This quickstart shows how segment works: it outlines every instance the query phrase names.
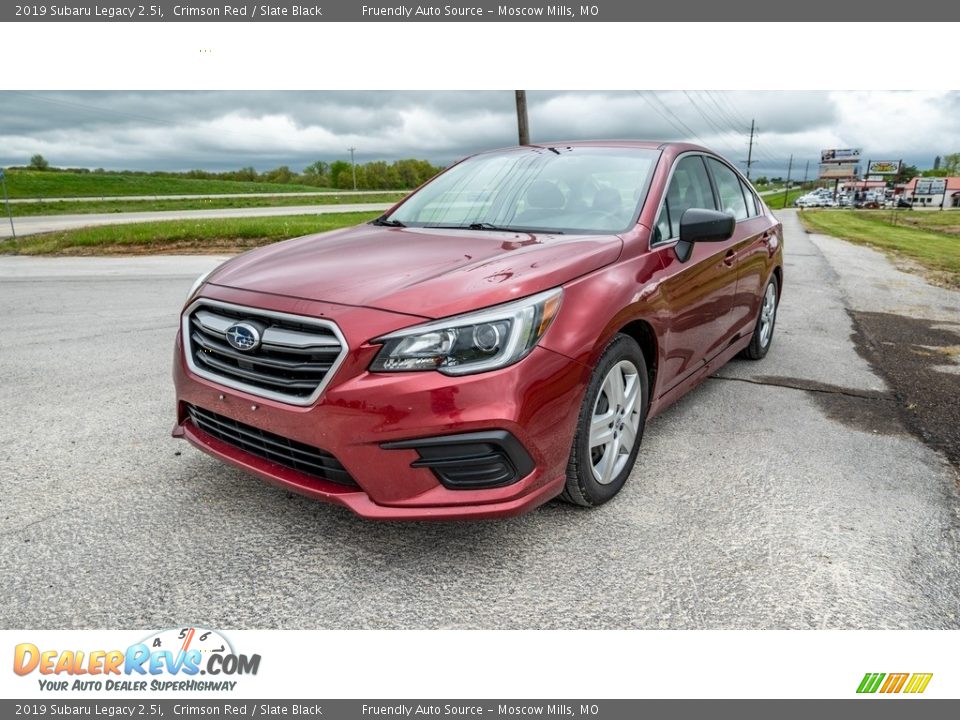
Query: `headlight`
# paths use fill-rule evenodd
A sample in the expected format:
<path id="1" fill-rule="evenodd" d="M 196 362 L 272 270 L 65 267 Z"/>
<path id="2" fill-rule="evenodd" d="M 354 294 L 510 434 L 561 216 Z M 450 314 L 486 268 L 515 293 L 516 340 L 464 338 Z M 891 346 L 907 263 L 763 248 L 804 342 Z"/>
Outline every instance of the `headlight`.
<path id="1" fill-rule="evenodd" d="M 199 290 L 213 270 L 211 270 L 204 273 L 197 278 L 193 284 L 186 298 L 185 303 L 189 303 Z"/>
<path id="2" fill-rule="evenodd" d="M 395 332 L 372 341 L 384 345 L 369 368 L 375 372 L 437 370 L 448 375 L 463 375 L 498 369 L 518 362 L 532 350 L 548 328 L 558 311 L 562 295 L 561 289 L 554 289 L 521 300 Z"/>

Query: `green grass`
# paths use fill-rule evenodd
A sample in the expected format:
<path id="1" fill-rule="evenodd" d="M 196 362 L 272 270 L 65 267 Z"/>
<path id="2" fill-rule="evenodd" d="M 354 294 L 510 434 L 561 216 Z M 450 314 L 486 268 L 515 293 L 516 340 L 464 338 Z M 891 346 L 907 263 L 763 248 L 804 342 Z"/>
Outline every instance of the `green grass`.
<path id="1" fill-rule="evenodd" d="M 381 193 L 361 196 L 345 195 L 334 191 L 304 196 L 290 196 L 193 199 L 57 201 L 51 202 L 11 203 L 10 208 L 14 217 L 74 214 L 140 212 L 232 208 L 271 207 L 310 205 L 329 205 L 355 203 L 391 203 L 399 201 L 406 195 L 407 191 L 388 191 Z"/>
<path id="2" fill-rule="evenodd" d="M 307 185 L 163 177 L 144 175 L 128 175 L 66 172 L 60 171 L 36 171 L 11 169 L 6 171 L 6 181 L 9 198 L 99 197 L 104 196 L 202 194 L 271 192 L 322 192 L 331 190 Z"/>
<path id="3" fill-rule="evenodd" d="M 166 252 L 234 252 L 256 246 L 300 236 L 360 224 L 375 217 L 380 213 L 334 213 L 319 215 L 304 215 L 269 217 L 165 221 L 84 228 L 25 237 L 14 242 L 0 240 L 0 252 L 29 255 L 68 254 L 98 255 L 107 254 L 146 254 Z"/>
<path id="4" fill-rule="evenodd" d="M 850 241 L 871 246 L 914 261 L 933 273 L 934 278 L 954 287 L 960 286 L 960 213 L 950 212 L 903 211 L 895 213 L 883 210 L 865 211 L 843 210 L 805 210 L 798 215 L 809 229 Z"/>
<path id="5" fill-rule="evenodd" d="M 808 191 L 801 189 L 787 190 L 786 199 L 786 203 L 784 200 L 784 193 L 782 192 L 762 196 L 763 201 L 767 204 L 770 209 L 774 210 L 793 207 L 793 202 L 799 197 L 805 194 Z"/>

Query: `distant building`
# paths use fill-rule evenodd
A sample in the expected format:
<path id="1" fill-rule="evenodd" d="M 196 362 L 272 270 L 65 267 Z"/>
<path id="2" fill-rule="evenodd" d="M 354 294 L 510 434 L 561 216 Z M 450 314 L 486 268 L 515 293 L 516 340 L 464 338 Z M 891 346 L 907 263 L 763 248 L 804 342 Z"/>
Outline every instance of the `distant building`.
<path id="1" fill-rule="evenodd" d="M 899 187 L 902 191 L 901 197 L 919 207 L 929 207 L 951 209 L 960 209 L 960 177 L 935 178 L 931 177 L 918 177 Z"/>
<path id="2" fill-rule="evenodd" d="M 882 180 L 852 180 L 843 182 L 840 187 L 844 191 L 849 193 L 854 192 L 863 192 L 871 190 L 882 190 L 886 188 L 886 181 Z"/>

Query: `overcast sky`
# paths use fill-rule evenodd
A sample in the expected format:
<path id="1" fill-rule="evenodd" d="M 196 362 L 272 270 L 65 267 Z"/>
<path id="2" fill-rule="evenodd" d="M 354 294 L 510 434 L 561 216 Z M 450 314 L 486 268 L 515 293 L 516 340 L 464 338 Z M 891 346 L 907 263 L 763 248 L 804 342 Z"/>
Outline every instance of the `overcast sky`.
<path id="1" fill-rule="evenodd" d="M 388 91 L 260 92 L 180 92 L 156 91 L 19 92 L 0 92 L 0 165 L 23 165 L 39 152 L 54 166 L 145 170 L 234 169 L 250 165 L 261 171 L 285 164 L 297 171 L 316 160 L 349 159 L 348 147 L 355 147 L 358 161 L 422 158 L 444 166 L 474 151 L 516 144 L 516 120 L 513 91 L 414 92 Z M 789 155 L 795 155 L 793 177 L 802 177 L 807 160 L 813 177 L 821 148 L 863 147 L 864 159 L 898 160 L 930 168 L 935 156 L 960 151 L 960 92 L 889 91 L 767 92 L 678 91 L 674 92 L 623 91 L 551 92 L 528 92 L 532 142 L 594 138 L 685 139 L 704 144 L 744 167 L 751 118 L 757 125 L 752 176 L 785 174 Z"/>

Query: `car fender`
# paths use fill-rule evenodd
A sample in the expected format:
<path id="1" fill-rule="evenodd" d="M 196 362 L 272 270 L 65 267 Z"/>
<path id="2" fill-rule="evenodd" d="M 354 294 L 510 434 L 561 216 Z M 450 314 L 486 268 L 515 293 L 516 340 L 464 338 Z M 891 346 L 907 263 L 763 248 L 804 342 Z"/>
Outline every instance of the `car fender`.
<path id="1" fill-rule="evenodd" d="M 658 315 L 656 309 L 663 269 L 659 254 L 649 252 L 603 268 L 564 285 L 564 296 L 558 316 L 540 343 L 544 347 L 567 356 L 583 366 L 582 382 L 586 385 L 595 366 L 605 348 L 617 333 L 632 323 L 645 322 L 652 330 L 656 346 L 656 357 L 647 359 L 648 365 L 655 367 L 660 364 L 663 348 L 659 339 L 665 334 L 668 319 Z"/>

